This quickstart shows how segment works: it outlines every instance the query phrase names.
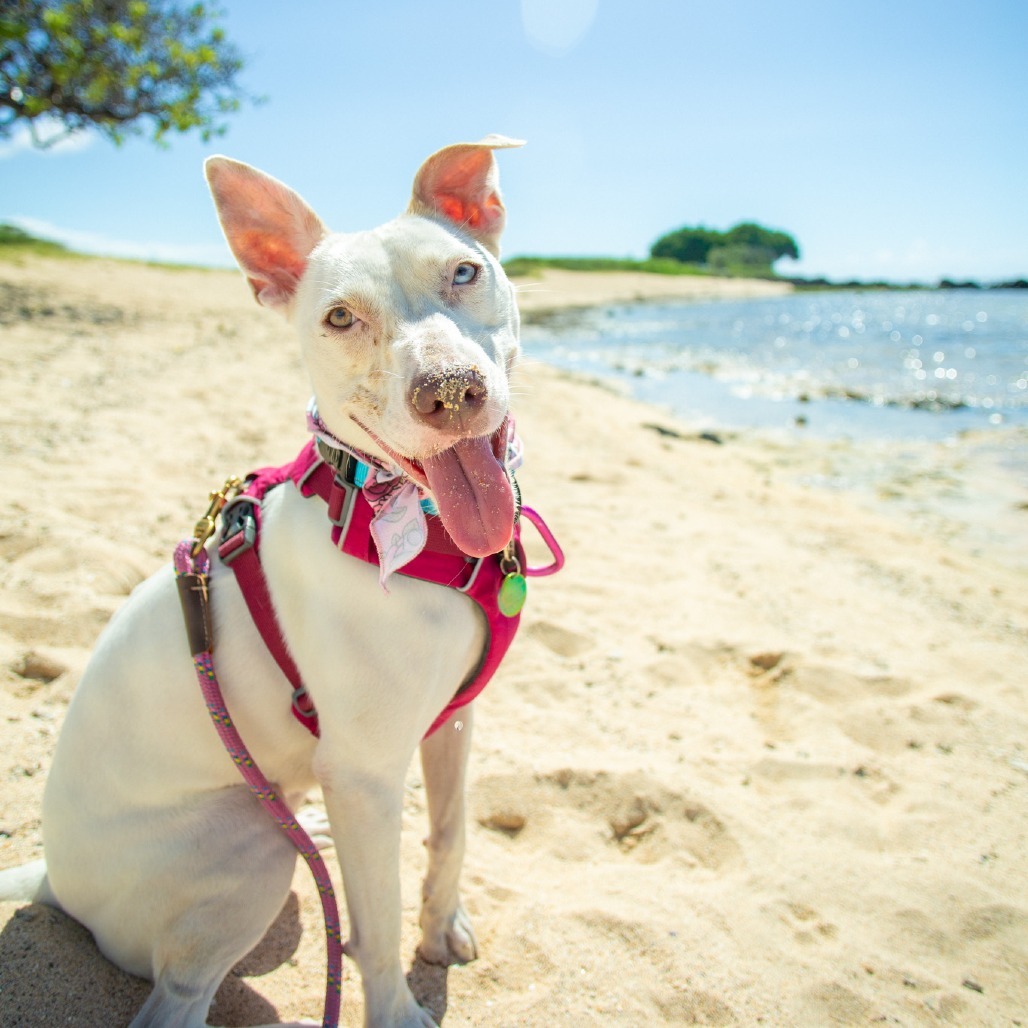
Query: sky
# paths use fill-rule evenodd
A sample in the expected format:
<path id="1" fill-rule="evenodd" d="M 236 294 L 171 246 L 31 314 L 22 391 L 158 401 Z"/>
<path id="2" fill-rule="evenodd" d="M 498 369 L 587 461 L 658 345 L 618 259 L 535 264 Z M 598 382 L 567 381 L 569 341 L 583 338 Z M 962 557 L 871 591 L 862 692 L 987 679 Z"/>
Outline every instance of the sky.
<path id="1" fill-rule="evenodd" d="M 527 147 L 498 154 L 508 221 L 503 254 L 644 256 L 658 236 L 686 224 L 723 229 L 746 219 L 789 232 L 798 241 L 802 259 L 777 264 L 783 274 L 933 283 L 943 277 L 995 281 L 1028 276 L 1028 8 L 1024 0 L 867 0 L 859 4 L 830 0 L 498 0 L 441 4 L 424 0 L 222 0 L 224 28 L 245 59 L 240 85 L 265 100 L 230 117 L 227 135 L 205 144 L 195 134 L 173 138 L 165 149 L 137 137 L 118 147 L 89 132 L 41 153 L 21 133 L 0 143 L 0 219 L 89 252 L 212 265 L 231 264 L 202 178 L 202 158 L 217 151 L 258 166 L 298 190 L 333 230 L 372 228 L 404 209 L 418 164 L 439 147 L 496 132 L 527 140 Z"/>

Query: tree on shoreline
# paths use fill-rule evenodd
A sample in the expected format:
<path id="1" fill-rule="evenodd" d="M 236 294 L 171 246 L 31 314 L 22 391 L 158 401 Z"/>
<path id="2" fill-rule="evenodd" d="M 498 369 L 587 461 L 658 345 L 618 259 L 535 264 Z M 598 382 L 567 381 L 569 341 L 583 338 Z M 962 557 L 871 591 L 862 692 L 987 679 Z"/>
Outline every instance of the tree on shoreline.
<path id="1" fill-rule="evenodd" d="M 699 227 L 682 227 L 663 236 L 654 243 L 650 251 L 651 257 L 676 260 L 682 263 L 703 266 L 718 270 L 747 274 L 771 275 L 774 262 L 784 256 L 799 259 L 799 249 L 793 237 L 784 232 L 768 229 L 752 222 L 742 222 L 725 232 Z"/>
<path id="2" fill-rule="evenodd" d="M 6 0 L 0 10 L 0 140 L 10 136 L 18 124 L 26 125 L 36 146 L 46 147 L 81 129 L 94 128 L 117 144 L 130 135 L 148 134 L 158 143 L 168 133 L 198 130 L 204 139 L 225 132 L 224 116 L 238 109 L 246 96 L 234 82 L 243 62 L 214 20 L 220 12 L 203 3 L 184 4 L 170 0 Z"/>

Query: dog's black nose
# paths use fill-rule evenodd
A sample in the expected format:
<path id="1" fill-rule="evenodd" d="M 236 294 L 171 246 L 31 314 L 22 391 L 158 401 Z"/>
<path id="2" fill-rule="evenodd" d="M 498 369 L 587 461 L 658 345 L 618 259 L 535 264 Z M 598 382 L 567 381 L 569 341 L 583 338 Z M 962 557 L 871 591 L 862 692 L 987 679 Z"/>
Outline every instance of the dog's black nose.
<path id="1" fill-rule="evenodd" d="M 483 406 L 488 394 L 486 383 L 477 369 L 470 366 L 448 368 L 443 371 L 422 373 L 412 381 L 409 392 L 410 403 L 417 417 L 426 423 L 442 427 L 463 428 Z"/>

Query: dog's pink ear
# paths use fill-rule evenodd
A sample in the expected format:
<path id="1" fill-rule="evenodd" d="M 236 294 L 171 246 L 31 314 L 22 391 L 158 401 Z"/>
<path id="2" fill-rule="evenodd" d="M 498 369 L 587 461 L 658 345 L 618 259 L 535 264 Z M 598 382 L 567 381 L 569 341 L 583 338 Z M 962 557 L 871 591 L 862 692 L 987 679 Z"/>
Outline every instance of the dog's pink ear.
<path id="1" fill-rule="evenodd" d="M 443 217 L 480 242 L 495 255 L 499 257 L 499 238 L 505 225 L 505 209 L 500 196 L 497 167 L 492 150 L 523 146 L 524 142 L 497 135 L 490 135 L 476 143 L 451 145 L 435 153 L 426 160 L 416 175 L 409 210 L 411 214 Z"/>
<path id="2" fill-rule="evenodd" d="M 205 172 L 223 230 L 232 252 L 246 275 L 258 302 L 269 307 L 286 307 L 291 300 L 311 252 L 326 233 L 326 229 L 310 207 L 293 191 L 277 180 L 246 164 L 219 155 L 205 161 Z"/>

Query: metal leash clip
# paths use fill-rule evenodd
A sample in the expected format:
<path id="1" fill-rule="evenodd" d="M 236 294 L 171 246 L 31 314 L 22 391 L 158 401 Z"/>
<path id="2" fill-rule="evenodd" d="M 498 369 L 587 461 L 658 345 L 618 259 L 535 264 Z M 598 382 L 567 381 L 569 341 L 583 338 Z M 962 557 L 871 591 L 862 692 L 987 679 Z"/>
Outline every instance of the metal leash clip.
<path id="1" fill-rule="evenodd" d="M 228 501 L 240 491 L 242 484 L 241 479 L 235 476 L 228 477 L 220 490 L 209 493 L 209 505 L 205 515 L 195 524 L 192 542 L 191 556 L 195 559 L 200 554 L 209 538 L 214 534 L 216 519 Z"/>

